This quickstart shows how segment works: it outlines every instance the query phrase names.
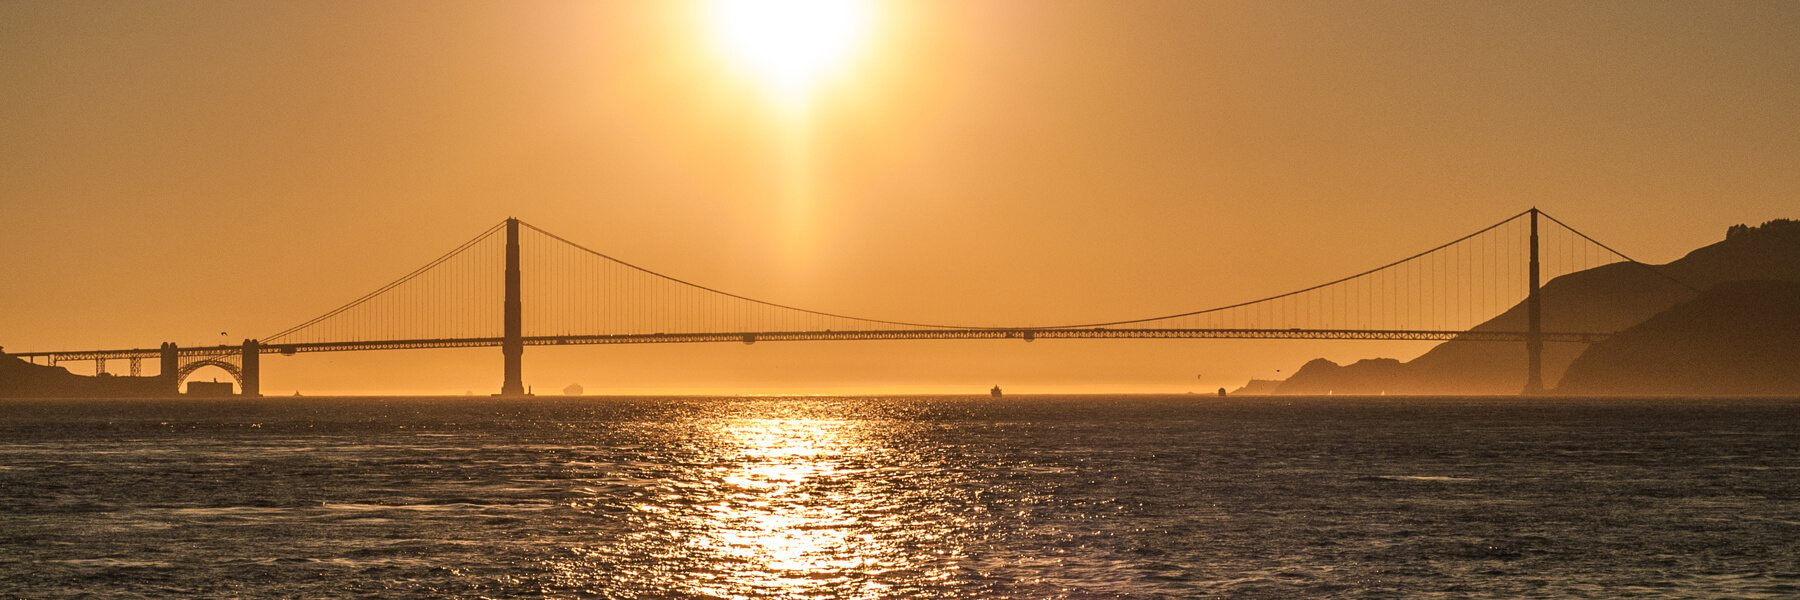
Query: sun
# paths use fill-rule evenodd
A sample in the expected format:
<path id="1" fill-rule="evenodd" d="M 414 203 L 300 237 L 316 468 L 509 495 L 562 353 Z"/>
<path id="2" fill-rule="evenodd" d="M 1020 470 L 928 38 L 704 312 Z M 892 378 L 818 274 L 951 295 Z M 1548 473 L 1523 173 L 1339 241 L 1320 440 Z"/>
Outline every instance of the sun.
<path id="1" fill-rule="evenodd" d="M 847 65 L 868 37 L 874 10 L 870 0 L 710 0 L 707 16 L 714 41 L 731 61 L 786 105 L 802 104 L 821 81 Z"/>

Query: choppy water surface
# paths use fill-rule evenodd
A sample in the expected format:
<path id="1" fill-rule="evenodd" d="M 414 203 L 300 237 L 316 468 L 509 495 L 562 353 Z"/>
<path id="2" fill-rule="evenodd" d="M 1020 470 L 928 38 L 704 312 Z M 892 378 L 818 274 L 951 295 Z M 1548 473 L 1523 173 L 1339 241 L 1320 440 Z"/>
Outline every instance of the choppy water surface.
<path id="1" fill-rule="evenodd" d="M 1800 592 L 1800 400 L 1545 400 L 1091 398 L 595 399 L 268 399 L 252 401 L 13 401 L 0 403 L 0 597 L 344 597 L 858 598 L 1465 597 L 1781 597 Z"/>

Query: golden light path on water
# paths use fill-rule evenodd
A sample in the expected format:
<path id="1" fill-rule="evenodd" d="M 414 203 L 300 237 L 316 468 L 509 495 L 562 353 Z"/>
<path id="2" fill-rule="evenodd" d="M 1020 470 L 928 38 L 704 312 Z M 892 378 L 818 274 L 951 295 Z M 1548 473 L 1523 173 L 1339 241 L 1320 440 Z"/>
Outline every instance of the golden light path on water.
<path id="1" fill-rule="evenodd" d="M 810 574 L 868 568 L 893 559 L 894 549 L 859 525 L 860 516 L 845 509 L 868 500 L 843 490 L 815 489 L 816 484 L 843 476 L 838 460 L 853 459 L 855 453 L 867 450 L 854 443 L 855 426 L 847 421 L 757 419 L 725 425 L 720 434 L 738 448 L 740 464 L 721 477 L 730 496 L 707 509 L 705 526 L 713 534 L 699 541 L 730 564 L 742 566 L 731 579 L 736 585 L 764 591 L 805 589 Z M 710 594 L 730 595 L 734 590 L 700 590 Z"/>
<path id="2" fill-rule="evenodd" d="M 0 402 L 0 548 L 0 597 L 811 599 L 841 598 L 1028 599 L 1411 597 L 1793 598 L 1794 535 L 1776 524 L 1800 521 L 1793 502 L 1800 459 L 1792 430 L 1800 405 L 1789 400 L 1312 398 L 1199 400 L 1192 397 L 882 398 L 309 399 Z"/>
<path id="3" fill-rule="evenodd" d="M 630 531 L 624 539 L 600 539 L 553 568 L 570 587 L 615 590 L 662 590 L 670 597 L 737 598 L 826 598 L 891 597 L 942 587 L 968 572 L 968 544 L 981 537 L 983 511 L 964 510 L 975 491 L 940 484 L 960 477 L 933 453 L 908 443 L 918 437 L 903 420 L 845 419 L 818 412 L 818 406 L 770 400 L 664 432 L 692 442 L 673 454 L 653 457 L 664 463 L 634 480 L 616 480 L 576 507 L 630 522 L 630 527 L 606 526 L 607 531 Z M 614 494 L 625 486 L 637 486 L 644 492 L 625 504 Z"/>

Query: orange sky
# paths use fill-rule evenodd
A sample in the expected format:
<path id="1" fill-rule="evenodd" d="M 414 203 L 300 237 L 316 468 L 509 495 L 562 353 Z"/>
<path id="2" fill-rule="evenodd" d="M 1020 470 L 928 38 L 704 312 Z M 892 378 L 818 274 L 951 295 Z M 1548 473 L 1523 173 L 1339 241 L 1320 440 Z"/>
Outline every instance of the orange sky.
<path id="1" fill-rule="evenodd" d="M 278 331 L 390 281 L 510 214 L 635 263 L 732 292 L 811 308 L 894 319 L 943 322 L 1065 322 L 1137 317 L 1216 305 L 1314 284 L 1424 249 L 1536 205 L 1642 259 L 1660 262 L 1722 237 L 1726 225 L 1800 215 L 1800 8 L 1791 3 L 1033 2 L 881 3 L 867 47 L 814 97 L 804 117 L 784 116 L 718 53 L 695 6 L 677 2 L 8 2 L 0 10 L 0 257 L 0 343 L 12 351 L 218 343 Z M 1291 369 L 1310 357 L 1412 356 L 1423 346 L 1382 342 L 1182 341 L 977 341 L 527 349 L 526 381 L 543 391 L 579 381 L 591 392 L 688 391 L 722 392 L 965 391 L 1208 390 Z M 492 392 L 499 384 L 498 349 L 269 357 L 263 391 Z"/>

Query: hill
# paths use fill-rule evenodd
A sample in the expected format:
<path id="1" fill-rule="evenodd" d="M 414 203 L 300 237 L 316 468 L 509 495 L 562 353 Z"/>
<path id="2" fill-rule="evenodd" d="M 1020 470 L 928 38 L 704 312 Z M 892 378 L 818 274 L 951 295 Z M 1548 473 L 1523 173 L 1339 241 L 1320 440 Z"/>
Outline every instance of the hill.
<path id="1" fill-rule="evenodd" d="M 1785 281 L 1744 281 L 1724 283 L 1589 348 L 1571 364 L 1557 392 L 1575 394 L 1800 395 L 1800 283 Z"/>
<path id="2" fill-rule="evenodd" d="M 71 374 L 65 368 L 32 364 L 18 358 L 0 353 L 0 398 L 13 397 L 151 397 L 167 395 L 161 377 L 86 376 Z"/>
<path id="3" fill-rule="evenodd" d="M 1752 280 L 1800 281 L 1800 221 L 1776 220 L 1757 226 L 1736 225 L 1728 229 L 1725 240 L 1692 251 L 1681 259 L 1650 269 L 1631 263 L 1616 263 L 1558 277 L 1542 285 L 1543 328 L 1548 331 L 1619 332 L 1695 296 L 1692 291 L 1672 282 L 1656 271 L 1702 290 L 1724 282 Z M 1315 360 L 1267 393 L 1310 394 L 1326 388 L 1340 394 L 1514 394 L 1523 389 L 1525 354 L 1522 344 L 1449 341 L 1414 359 L 1397 365 L 1359 363 L 1342 366 Z M 1556 386 L 1565 370 L 1589 345 L 1576 343 L 1546 343 L 1542 362 L 1546 386 Z M 1479 331 L 1521 331 L 1527 328 L 1524 301 L 1472 329 Z"/>

